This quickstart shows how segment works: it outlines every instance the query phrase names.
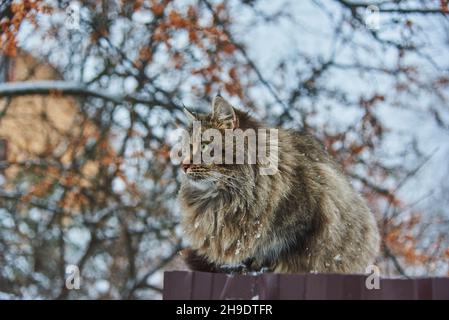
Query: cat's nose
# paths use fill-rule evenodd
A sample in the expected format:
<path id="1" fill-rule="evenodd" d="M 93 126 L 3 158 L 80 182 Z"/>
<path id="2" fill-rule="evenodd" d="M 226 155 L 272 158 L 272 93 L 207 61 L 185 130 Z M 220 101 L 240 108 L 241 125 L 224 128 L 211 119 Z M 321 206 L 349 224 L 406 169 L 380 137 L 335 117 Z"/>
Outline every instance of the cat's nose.
<path id="1" fill-rule="evenodd" d="M 181 166 L 183 171 L 186 172 L 187 172 L 188 168 L 192 167 L 191 166 L 190 164 L 182 164 Z"/>

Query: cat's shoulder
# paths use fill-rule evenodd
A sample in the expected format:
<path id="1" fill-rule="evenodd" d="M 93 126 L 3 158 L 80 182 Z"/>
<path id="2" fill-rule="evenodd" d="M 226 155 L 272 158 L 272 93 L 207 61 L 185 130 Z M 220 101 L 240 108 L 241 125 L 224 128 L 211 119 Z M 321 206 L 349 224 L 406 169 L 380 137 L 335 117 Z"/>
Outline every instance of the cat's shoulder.
<path id="1" fill-rule="evenodd" d="M 284 130 L 289 137 L 290 135 L 290 139 L 299 147 L 311 149 L 318 149 L 324 151 L 326 150 L 325 147 L 324 143 L 317 137 L 311 133 L 307 132 L 304 130 L 288 129 Z"/>

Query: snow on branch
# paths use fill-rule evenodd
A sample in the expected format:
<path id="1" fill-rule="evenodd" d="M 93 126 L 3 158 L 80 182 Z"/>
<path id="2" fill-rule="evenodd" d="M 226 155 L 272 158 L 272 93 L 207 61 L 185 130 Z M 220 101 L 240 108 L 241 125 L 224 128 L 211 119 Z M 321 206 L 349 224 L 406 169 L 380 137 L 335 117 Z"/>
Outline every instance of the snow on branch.
<path id="1" fill-rule="evenodd" d="M 388 4 L 388 2 L 371 2 L 373 3 L 367 2 L 355 2 L 344 0 L 336 0 L 341 4 L 352 10 L 359 8 L 366 8 L 370 6 L 375 6 L 378 8 L 379 12 L 388 13 L 414 14 L 441 14 L 445 15 L 449 14 L 449 12 L 446 6 L 442 4 L 440 8 L 400 8 L 402 7 L 394 8 L 385 8 L 381 6 L 384 4 Z M 391 0 L 391 4 L 395 3 Z"/>
<path id="2" fill-rule="evenodd" d="M 182 111 L 182 107 L 173 101 L 165 102 L 154 97 L 146 98 L 137 97 L 130 95 L 118 96 L 92 89 L 86 87 L 83 83 L 59 80 L 40 80 L 38 81 L 11 82 L 5 83 L 0 83 L 0 97 L 9 97 L 34 94 L 44 95 L 54 93 L 69 95 L 88 96 L 98 98 L 118 104 L 126 102 L 133 104 L 143 104 L 149 107 L 159 106 L 168 110 L 178 109 Z"/>
<path id="3" fill-rule="evenodd" d="M 90 89 L 86 88 L 82 83 L 53 80 L 42 80 L 40 81 L 10 82 L 0 84 L 0 97 L 34 94 L 48 94 L 55 92 L 62 94 L 89 96 L 96 97 L 116 103 L 121 103 L 125 99 Z"/>

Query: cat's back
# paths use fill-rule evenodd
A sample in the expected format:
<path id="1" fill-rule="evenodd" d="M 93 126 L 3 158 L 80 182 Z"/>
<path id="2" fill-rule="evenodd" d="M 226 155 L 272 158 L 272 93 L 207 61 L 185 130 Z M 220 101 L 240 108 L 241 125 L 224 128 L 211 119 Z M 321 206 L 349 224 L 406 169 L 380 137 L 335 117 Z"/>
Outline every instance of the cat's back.
<path id="1" fill-rule="evenodd" d="M 297 262 L 279 263 L 279 272 L 291 272 L 299 268 L 304 271 L 316 270 L 322 272 L 362 272 L 367 265 L 372 263 L 378 251 L 379 243 L 379 235 L 375 219 L 362 197 L 353 187 L 341 168 L 328 153 L 322 143 L 310 134 L 291 130 L 284 130 L 280 135 L 281 139 L 280 158 L 280 171 L 291 180 L 292 187 L 289 196 L 280 204 L 275 223 L 279 231 L 290 238 L 294 237 L 299 254 Z"/>

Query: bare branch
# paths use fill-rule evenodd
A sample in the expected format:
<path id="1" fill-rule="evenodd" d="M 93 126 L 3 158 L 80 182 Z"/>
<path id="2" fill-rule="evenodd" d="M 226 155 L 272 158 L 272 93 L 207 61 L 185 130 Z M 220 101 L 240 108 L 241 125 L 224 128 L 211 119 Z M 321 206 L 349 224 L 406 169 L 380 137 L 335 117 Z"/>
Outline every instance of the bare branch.
<path id="1" fill-rule="evenodd" d="M 373 2 L 374 3 L 356 2 L 352 2 L 345 0 L 336 0 L 340 3 L 346 7 L 350 8 L 352 10 L 359 8 L 367 8 L 370 6 L 375 6 L 379 8 L 379 12 L 388 13 L 414 14 L 441 14 L 445 15 L 449 14 L 449 11 L 444 10 L 440 8 L 431 9 L 423 8 L 383 8 L 380 6 L 386 2 L 379 3 Z"/>
<path id="2" fill-rule="evenodd" d="M 42 80 L 38 81 L 10 82 L 0 84 L 0 97 L 9 97 L 25 95 L 31 95 L 35 94 L 40 95 L 46 95 L 54 93 L 66 95 L 84 96 L 88 96 L 101 99 L 112 102 L 116 104 L 121 104 L 126 102 L 131 103 L 138 103 L 145 104 L 149 106 L 160 106 L 169 109 L 177 109 L 181 110 L 181 107 L 174 104 L 168 104 L 156 99 L 146 99 L 128 95 L 122 96 L 118 96 L 102 92 L 98 90 L 88 88 L 82 83 L 58 80 Z"/>
<path id="3" fill-rule="evenodd" d="M 51 80 L 43 80 L 39 81 L 9 82 L 0 84 L 0 97 L 39 94 L 45 94 L 58 93 L 72 95 L 90 96 L 99 98 L 119 104 L 123 102 L 123 98 L 110 95 L 86 88 L 83 84 L 74 82 Z"/>

